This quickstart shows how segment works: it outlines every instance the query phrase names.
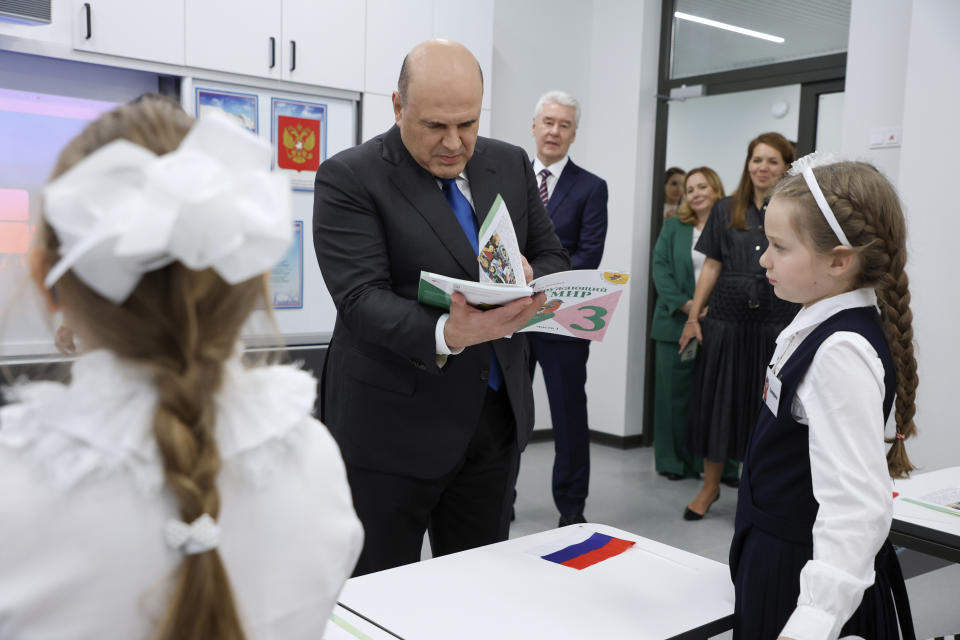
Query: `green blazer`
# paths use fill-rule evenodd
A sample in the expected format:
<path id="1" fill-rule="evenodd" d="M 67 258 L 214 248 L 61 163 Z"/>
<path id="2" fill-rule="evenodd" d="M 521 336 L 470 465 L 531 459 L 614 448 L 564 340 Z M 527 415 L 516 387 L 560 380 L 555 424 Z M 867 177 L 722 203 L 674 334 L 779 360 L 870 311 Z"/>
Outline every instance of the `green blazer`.
<path id="1" fill-rule="evenodd" d="M 677 218 L 673 217 L 665 221 L 653 251 L 652 278 L 658 294 L 650 332 L 651 339 L 663 341 L 679 341 L 687 316 L 679 310 L 684 303 L 693 298 L 695 283 L 691 253 L 693 234 L 693 225 L 681 223 Z"/>

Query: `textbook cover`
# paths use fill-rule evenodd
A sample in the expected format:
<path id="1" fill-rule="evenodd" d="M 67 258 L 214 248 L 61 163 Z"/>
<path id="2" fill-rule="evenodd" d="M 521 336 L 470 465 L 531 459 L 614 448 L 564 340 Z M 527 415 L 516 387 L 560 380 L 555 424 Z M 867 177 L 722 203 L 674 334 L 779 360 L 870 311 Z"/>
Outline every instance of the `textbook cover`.
<path id="1" fill-rule="evenodd" d="M 425 304 L 449 310 L 451 293 L 462 293 L 469 304 L 482 309 L 487 309 L 545 291 L 548 300 L 521 331 L 535 331 L 602 342 L 618 302 L 629 280 L 629 273 L 599 270 L 573 270 L 543 276 L 523 285 L 522 258 L 509 212 L 502 198 L 498 193 L 479 231 L 478 281 L 464 280 L 422 271 L 418 291 L 418 300 Z"/>
<path id="2" fill-rule="evenodd" d="M 626 273 L 600 270 L 572 270 L 543 276 L 532 281 L 526 286 L 462 280 L 422 271 L 417 297 L 421 303 L 449 310 L 451 293 L 458 292 L 463 294 L 469 304 L 482 309 L 490 308 L 545 291 L 547 298 L 545 303 L 521 331 L 535 331 L 602 342 L 619 300 L 627 286 L 630 275 Z"/>

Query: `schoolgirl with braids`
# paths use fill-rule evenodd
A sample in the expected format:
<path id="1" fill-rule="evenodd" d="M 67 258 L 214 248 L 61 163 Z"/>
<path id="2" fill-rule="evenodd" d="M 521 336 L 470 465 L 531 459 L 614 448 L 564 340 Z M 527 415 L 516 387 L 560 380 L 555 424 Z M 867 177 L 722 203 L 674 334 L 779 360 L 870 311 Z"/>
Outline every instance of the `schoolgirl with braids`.
<path id="1" fill-rule="evenodd" d="M 317 383 L 309 374 L 288 366 L 248 368 L 241 363 L 240 330 L 258 302 L 266 303 L 266 273 L 284 255 L 291 240 L 289 185 L 270 171 L 270 147 L 224 116 L 195 121 L 168 100 L 146 97 L 101 116 L 65 147 L 44 192 L 43 212 L 31 257 L 31 270 L 51 309 L 58 309 L 89 350 L 73 364 L 70 384 L 27 384 L 14 389 L 19 401 L 0 410 L 0 637 L 182 639 L 321 638 L 332 607 L 358 556 L 362 539 L 338 449 L 325 427 L 311 417 Z"/>
<path id="2" fill-rule="evenodd" d="M 888 180 L 872 166 L 861 162 L 827 162 L 810 155 L 797 161 L 787 176 L 775 189 L 767 209 L 765 231 L 770 244 L 760 261 L 777 297 L 803 305 L 793 321 L 782 332 L 767 371 L 763 406 L 745 455 L 730 562 L 736 593 L 734 638 L 748 639 L 857 637 L 878 640 L 915 637 L 902 573 L 888 537 L 892 516 L 892 477 L 903 477 L 912 470 L 903 442 L 915 433 L 914 402 L 917 384 L 906 260 L 905 222 L 898 196 Z M 884 440 L 885 426 L 895 403 L 893 435 Z"/>

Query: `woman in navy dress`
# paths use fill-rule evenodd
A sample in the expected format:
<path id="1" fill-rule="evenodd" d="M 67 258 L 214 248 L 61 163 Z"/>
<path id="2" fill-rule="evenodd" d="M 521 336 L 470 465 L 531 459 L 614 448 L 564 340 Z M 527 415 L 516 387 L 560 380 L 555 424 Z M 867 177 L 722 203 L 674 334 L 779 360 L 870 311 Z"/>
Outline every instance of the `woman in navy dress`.
<path id="1" fill-rule="evenodd" d="M 736 593 L 734 638 L 757 640 L 781 638 L 825 639 L 850 636 L 875 640 L 915 637 L 901 569 L 887 536 L 892 518 L 892 477 L 902 477 L 913 468 L 904 450 L 904 439 L 913 435 L 917 379 L 906 266 L 905 222 L 896 193 L 886 179 L 869 164 L 844 162 L 813 168 L 813 157 L 798 160 L 788 177 L 775 190 L 767 212 L 765 229 L 770 245 L 760 260 L 777 296 L 804 306 L 779 337 L 764 380 L 763 405 L 744 460 L 730 565 Z M 884 427 L 896 399 L 896 425 L 889 450 L 885 452 Z"/>
<path id="2" fill-rule="evenodd" d="M 794 157 L 793 144 L 778 133 L 765 133 L 750 141 L 739 186 L 732 196 L 719 201 L 714 207 L 696 248 L 707 256 L 698 281 L 686 324 L 679 341 L 681 350 L 694 337 L 701 342 L 694 382 L 688 426 L 690 446 L 694 454 L 704 458 L 704 480 L 701 490 L 684 511 L 686 520 L 700 520 L 719 495 L 721 479 L 736 486 L 736 476 L 722 478 L 725 461 L 729 458 L 742 460 L 750 430 L 756 420 L 765 366 L 773 351 L 775 338 L 794 316 L 798 306 L 775 298 L 759 264 L 759 258 L 768 245 L 763 231 L 765 200 Z M 701 327 L 700 316 L 705 306 L 708 310 Z"/>

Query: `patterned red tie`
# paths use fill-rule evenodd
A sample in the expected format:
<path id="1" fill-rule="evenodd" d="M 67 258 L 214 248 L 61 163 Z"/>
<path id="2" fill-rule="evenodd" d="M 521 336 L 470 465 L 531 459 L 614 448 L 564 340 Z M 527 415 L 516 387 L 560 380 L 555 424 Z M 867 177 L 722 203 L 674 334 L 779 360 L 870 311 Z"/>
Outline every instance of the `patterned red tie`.
<path id="1" fill-rule="evenodd" d="M 539 186 L 539 196 L 546 208 L 549 200 L 547 185 L 547 177 L 551 175 L 550 169 L 545 168 L 538 173 L 541 179 Z"/>

